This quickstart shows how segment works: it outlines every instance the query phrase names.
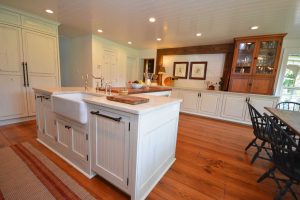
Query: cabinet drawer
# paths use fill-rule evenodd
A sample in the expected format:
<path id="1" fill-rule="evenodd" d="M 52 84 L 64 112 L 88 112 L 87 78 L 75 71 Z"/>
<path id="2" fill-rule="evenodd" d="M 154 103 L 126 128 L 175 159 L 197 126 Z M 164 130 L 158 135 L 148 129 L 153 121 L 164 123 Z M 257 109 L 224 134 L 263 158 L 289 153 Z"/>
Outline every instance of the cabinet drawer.
<path id="1" fill-rule="evenodd" d="M 56 35 L 57 31 L 57 26 L 53 24 L 48 23 L 44 21 L 40 20 L 30 17 L 26 16 L 22 16 L 21 18 L 22 26 L 26 28 L 35 30 L 54 35 Z"/>
<path id="2" fill-rule="evenodd" d="M 9 11 L 5 9 L 0 8 L 0 23 L 3 23 L 15 25 L 21 25 L 21 22 L 20 15 L 16 13 Z"/>

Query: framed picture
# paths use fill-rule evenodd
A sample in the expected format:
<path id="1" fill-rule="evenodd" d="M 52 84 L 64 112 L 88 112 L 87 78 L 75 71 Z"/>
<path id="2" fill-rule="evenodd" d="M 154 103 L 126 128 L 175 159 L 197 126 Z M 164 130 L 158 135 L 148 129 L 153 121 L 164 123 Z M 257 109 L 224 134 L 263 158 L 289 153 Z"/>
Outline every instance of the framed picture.
<path id="1" fill-rule="evenodd" d="M 174 64 L 173 73 L 174 77 L 182 79 L 187 79 L 188 69 L 188 62 L 174 62 Z"/>
<path id="2" fill-rule="evenodd" d="M 207 63 L 208 62 L 191 62 L 190 65 L 190 70 L 189 79 L 204 80 L 206 79 Z"/>

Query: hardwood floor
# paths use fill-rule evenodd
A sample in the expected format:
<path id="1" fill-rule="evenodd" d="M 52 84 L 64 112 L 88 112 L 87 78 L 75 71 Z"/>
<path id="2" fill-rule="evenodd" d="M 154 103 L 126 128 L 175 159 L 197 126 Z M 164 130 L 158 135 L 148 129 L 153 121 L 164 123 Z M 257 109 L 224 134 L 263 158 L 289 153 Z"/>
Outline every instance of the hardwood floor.
<path id="1" fill-rule="evenodd" d="M 251 127 L 220 121 L 188 115 L 182 114 L 180 116 L 178 137 L 176 153 L 177 160 L 172 167 L 156 186 L 147 199 L 151 200 L 156 199 L 199 199 L 203 200 L 208 199 L 248 199 L 263 200 L 272 199 L 277 191 L 275 184 L 272 180 L 267 179 L 261 183 L 256 183 L 256 179 L 267 170 L 270 165 L 269 161 L 258 160 L 251 166 L 250 161 L 254 152 L 251 148 L 246 154 L 243 150 L 253 137 Z M 46 155 L 98 199 L 129 199 L 129 197 L 107 182 L 98 176 L 90 180 L 76 170 L 42 145 L 36 141 L 36 126 L 34 121 L 0 127 L 0 148 L 14 144 L 28 141 L 30 143 Z M 292 199 L 290 194 L 287 194 L 285 199 Z"/>

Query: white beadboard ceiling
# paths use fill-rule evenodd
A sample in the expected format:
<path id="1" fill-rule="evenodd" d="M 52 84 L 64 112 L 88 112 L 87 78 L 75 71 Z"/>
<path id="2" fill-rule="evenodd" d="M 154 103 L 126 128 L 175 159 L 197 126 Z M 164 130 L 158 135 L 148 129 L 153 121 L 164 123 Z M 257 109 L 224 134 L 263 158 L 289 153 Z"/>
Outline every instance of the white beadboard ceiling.
<path id="1" fill-rule="evenodd" d="M 128 46 L 127 42 L 132 40 L 132 47 L 140 49 L 153 48 L 161 48 L 225 43 L 232 42 L 233 37 L 264 34 L 283 33 L 288 33 L 287 38 L 294 39 L 300 39 L 300 0 L 0 0 L 0 4 L 23 10 L 33 14 L 60 22 L 59 31 L 61 35 L 70 36 L 74 36 L 91 33 L 98 34 L 103 37 Z M 149 17 L 156 17 L 156 22 L 152 24 L 148 22 Z M 51 15 L 46 13 L 44 9 L 52 9 L 55 13 Z M 249 28 L 254 25 L 258 25 L 259 29 L 254 31 Z M 198 32 L 202 32 L 202 37 L 195 37 Z M 97 33 L 98 28 L 103 30 L 102 34 Z M 159 42 L 155 39 L 159 37 L 163 40 Z"/>

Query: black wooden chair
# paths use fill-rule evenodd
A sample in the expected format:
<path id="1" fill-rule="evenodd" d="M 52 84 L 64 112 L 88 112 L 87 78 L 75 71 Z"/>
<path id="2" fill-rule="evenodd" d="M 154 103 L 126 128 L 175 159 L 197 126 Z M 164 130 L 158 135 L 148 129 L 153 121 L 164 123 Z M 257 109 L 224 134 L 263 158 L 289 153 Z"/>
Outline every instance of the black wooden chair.
<path id="1" fill-rule="evenodd" d="M 289 190 L 295 199 L 297 199 L 296 193 L 292 190 L 291 185 L 300 183 L 300 151 L 299 147 L 293 137 L 289 134 L 276 122 L 269 116 L 265 113 L 266 122 L 267 126 L 266 131 L 267 132 L 273 155 L 272 154 L 272 159 L 274 166 L 272 167 L 259 178 L 256 182 L 260 182 L 268 177 L 273 179 L 277 185 L 279 191 L 275 198 L 277 200 L 281 200 L 288 190 Z M 277 169 L 289 179 L 280 179 L 275 176 L 275 170 Z M 282 182 L 284 184 L 282 187 Z"/>
<path id="2" fill-rule="evenodd" d="M 253 164 L 257 158 L 260 158 L 266 160 L 270 160 L 271 156 L 269 150 L 270 152 L 270 148 L 265 145 L 268 145 L 268 136 L 265 131 L 266 124 L 265 117 L 260 114 L 249 102 L 247 102 L 253 128 L 253 132 L 255 136 L 255 138 L 249 143 L 245 149 L 246 152 L 252 146 L 257 148 L 257 150 L 251 161 L 251 164 Z M 260 154 L 263 149 L 266 153 L 267 153 L 268 157 L 264 157 L 260 156 Z M 261 140 L 261 144 L 259 144 L 258 145 L 257 140 Z"/>
<path id="3" fill-rule="evenodd" d="M 294 102 L 281 102 L 277 104 L 276 107 L 278 109 L 284 110 L 295 111 L 299 111 L 300 113 L 300 103 Z"/>

